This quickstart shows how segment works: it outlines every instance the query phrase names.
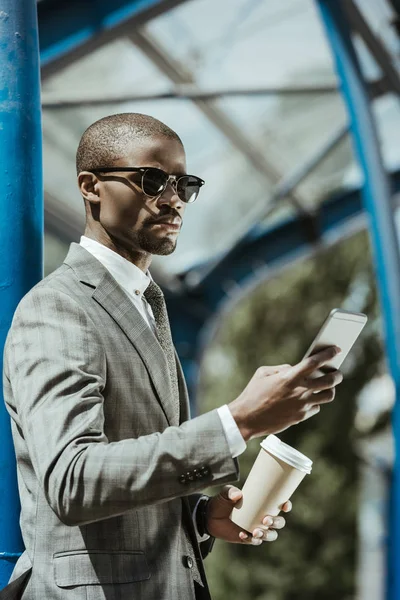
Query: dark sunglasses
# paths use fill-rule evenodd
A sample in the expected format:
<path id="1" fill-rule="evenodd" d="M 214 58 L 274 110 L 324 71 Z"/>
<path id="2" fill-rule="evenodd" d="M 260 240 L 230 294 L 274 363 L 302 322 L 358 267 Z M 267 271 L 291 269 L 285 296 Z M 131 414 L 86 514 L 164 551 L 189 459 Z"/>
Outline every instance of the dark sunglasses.
<path id="1" fill-rule="evenodd" d="M 182 201 L 186 203 L 192 203 L 197 199 L 200 189 L 205 183 L 202 179 L 192 175 L 170 175 L 161 169 L 152 167 L 103 167 L 89 170 L 94 173 L 131 172 L 136 172 L 141 173 L 141 182 L 140 186 L 144 194 L 150 198 L 155 198 L 161 195 L 167 187 L 170 182 L 175 192 Z"/>

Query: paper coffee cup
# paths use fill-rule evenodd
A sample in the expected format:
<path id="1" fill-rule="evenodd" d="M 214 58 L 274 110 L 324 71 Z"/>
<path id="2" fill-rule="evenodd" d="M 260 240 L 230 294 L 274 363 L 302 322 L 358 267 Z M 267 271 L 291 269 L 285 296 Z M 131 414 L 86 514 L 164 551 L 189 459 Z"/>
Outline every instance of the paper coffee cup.
<path id="1" fill-rule="evenodd" d="M 255 528 L 260 526 L 264 517 L 268 515 L 277 516 L 281 510 L 283 505 L 288 501 L 306 474 L 312 473 L 312 461 L 306 456 L 282 441 L 274 435 L 270 435 L 261 442 L 261 448 L 242 490 L 243 496 L 241 500 L 231 513 L 230 519 L 243 529 L 251 533 Z"/>

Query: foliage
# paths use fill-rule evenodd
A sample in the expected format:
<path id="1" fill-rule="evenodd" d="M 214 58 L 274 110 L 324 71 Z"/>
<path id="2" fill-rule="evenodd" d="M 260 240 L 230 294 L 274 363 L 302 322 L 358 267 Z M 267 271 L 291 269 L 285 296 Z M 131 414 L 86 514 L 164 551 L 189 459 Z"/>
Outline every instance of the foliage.
<path id="1" fill-rule="evenodd" d="M 347 600 L 354 597 L 357 538 L 356 522 L 358 483 L 358 466 L 354 449 L 355 433 L 353 426 L 357 395 L 366 383 L 382 369 L 382 346 L 379 311 L 367 235 L 363 232 L 286 269 L 274 278 L 261 284 L 222 318 L 214 338 L 203 359 L 199 393 L 199 404 L 202 412 L 223 404 L 238 395 L 258 366 L 298 362 L 331 309 L 337 307 L 364 312 L 370 317 L 369 323 L 344 365 L 345 380 L 338 389 L 335 402 L 322 408 L 318 416 L 279 435 L 282 439 L 314 459 L 313 473 L 302 482 L 293 499 L 294 509 L 287 519 L 287 525 L 276 542 L 256 548 L 218 542 L 205 564 L 214 600 L 305 600 Z M 253 440 L 240 460 L 242 485 L 259 449 L 259 440 Z"/>

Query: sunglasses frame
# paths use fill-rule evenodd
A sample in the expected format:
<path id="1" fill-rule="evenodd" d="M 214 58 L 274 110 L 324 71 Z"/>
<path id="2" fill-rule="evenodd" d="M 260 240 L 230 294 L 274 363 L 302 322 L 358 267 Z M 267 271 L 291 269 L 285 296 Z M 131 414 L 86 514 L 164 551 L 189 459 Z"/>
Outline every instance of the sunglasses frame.
<path id="1" fill-rule="evenodd" d="M 129 172 L 137 172 L 141 173 L 141 188 L 143 193 L 149 198 L 154 199 L 160 197 L 166 189 L 170 182 L 175 192 L 182 201 L 186 203 L 192 203 L 198 198 L 198 193 L 194 201 L 190 202 L 182 198 L 178 193 L 178 186 L 179 180 L 185 177 L 193 177 L 198 181 L 199 189 L 205 184 L 205 181 L 198 177 L 190 174 L 180 175 L 171 175 L 157 167 L 100 167 L 95 169 L 91 169 L 90 172 L 97 173 Z M 152 169 L 163 173 L 168 177 L 162 190 L 157 195 L 150 195 L 145 192 L 143 186 L 143 180 L 146 173 L 150 169 Z"/>

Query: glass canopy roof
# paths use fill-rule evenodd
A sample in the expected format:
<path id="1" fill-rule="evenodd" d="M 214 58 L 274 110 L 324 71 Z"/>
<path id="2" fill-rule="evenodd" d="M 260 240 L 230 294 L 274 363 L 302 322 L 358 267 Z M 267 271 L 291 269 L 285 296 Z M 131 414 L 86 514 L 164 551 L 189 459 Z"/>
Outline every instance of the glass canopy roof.
<path id="1" fill-rule="evenodd" d="M 337 81 L 328 44 L 313 0 L 190 0 L 156 18 L 127 38 L 118 38 L 85 56 L 43 81 L 42 90 L 46 203 L 62 207 L 63 219 L 83 224 L 83 203 L 76 186 L 75 151 L 84 130 L 98 118 L 117 112 L 142 112 L 156 116 L 178 132 L 185 144 L 189 170 L 207 181 L 198 201 L 186 209 L 184 226 L 175 254 L 155 260 L 156 268 L 166 280 L 200 262 L 204 262 L 227 250 L 255 224 L 261 222 L 269 224 L 296 214 L 299 208 L 313 209 L 333 192 L 360 185 L 361 179 L 349 139 L 345 107 L 337 88 Z M 398 136 L 400 129 L 400 105 L 398 96 L 386 94 L 373 102 L 386 168 L 394 170 L 400 167 Z M 399 67 L 399 41 L 391 23 L 393 16 L 388 0 L 357 0 L 357 4 L 372 29 L 391 54 L 394 66 Z M 369 81 L 381 80 L 382 74 L 375 60 L 362 41 L 357 40 L 363 71 Z M 294 177 L 298 183 L 287 197 L 279 193 L 279 185 Z"/>

